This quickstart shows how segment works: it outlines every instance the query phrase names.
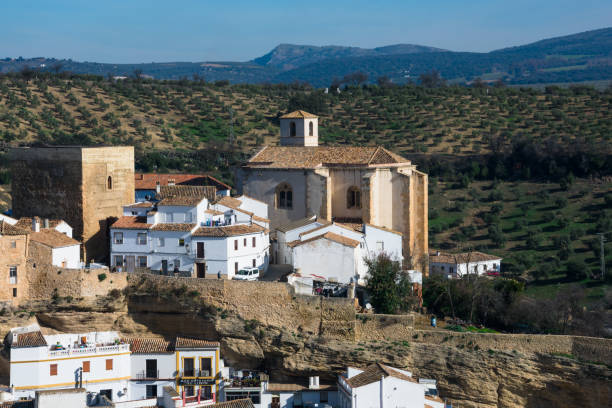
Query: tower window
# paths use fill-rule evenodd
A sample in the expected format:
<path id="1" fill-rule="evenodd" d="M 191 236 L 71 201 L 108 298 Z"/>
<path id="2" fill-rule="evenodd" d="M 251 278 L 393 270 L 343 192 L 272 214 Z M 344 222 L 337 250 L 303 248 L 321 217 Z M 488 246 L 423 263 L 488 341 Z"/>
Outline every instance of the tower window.
<path id="1" fill-rule="evenodd" d="M 108 176 L 107 181 L 107 188 L 108 190 L 112 190 L 113 186 L 112 177 L 110 176 Z"/>
<path id="2" fill-rule="evenodd" d="M 314 125 L 312 121 L 310 122 L 309 123 L 309 136 L 313 136 L 314 132 Z"/>
<path id="3" fill-rule="evenodd" d="M 290 125 L 290 135 L 291 137 L 295 137 L 296 135 L 296 126 L 295 122 L 291 122 Z"/>
<path id="4" fill-rule="evenodd" d="M 361 193 L 360 191 L 357 187 L 353 186 L 348 189 L 347 194 L 347 208 L 361 208 Z"/>
<path id="5" fill-rule="evenodd" d="M 292 209 L 292 189 L 287 183 L 283 183 L 277 187 L 276 202 L 277 208 L 281 208 Z"/>

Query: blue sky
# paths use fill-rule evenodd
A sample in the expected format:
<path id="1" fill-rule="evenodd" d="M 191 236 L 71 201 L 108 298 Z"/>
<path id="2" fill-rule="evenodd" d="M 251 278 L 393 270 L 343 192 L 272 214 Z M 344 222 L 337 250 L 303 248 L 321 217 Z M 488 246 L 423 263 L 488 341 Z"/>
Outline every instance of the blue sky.
<path id="1" fill-rule="evenodd" d="M 82 61 L 117 62 L 209 61 L 213 60 L 244 61 L 263 55 L 279 43 L 372 47 L 401 43 L 411 43 L 461 51 L 486 51 L 612 25 L 612 1 L 520 0 L 506 1 L 461 0 L 379 1 L 343 0 L 280 1 L 142 0 L 41 0 L 17 1 L 5 0 L 0 6 L 0 57 L 33 57 L 38 56 L 66 58 Z"/>

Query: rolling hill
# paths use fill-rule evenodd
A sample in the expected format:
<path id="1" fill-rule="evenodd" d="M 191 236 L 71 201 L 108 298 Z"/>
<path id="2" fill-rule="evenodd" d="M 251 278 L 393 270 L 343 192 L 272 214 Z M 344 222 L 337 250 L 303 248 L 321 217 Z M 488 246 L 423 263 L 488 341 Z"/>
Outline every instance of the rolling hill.
<path id="1" fill-rule="evenodd" d="M 501 79 L 510 84 L 572 83 L 592 81 L 612 81 L 612 27 L 596 30 L 538 41 L 530 44 L 483 53 L 450 51 L 413 44 L 400 44 L 368 49 L 356 47 L 295 45 L 281 44 L 265 55 L 247 62 L 183 62 L 124 64 L 110 64 L 91 62 L 79 62 L 49 58 L 19 59 L 6 58 L 0 61 L 0 73 L 20 71 L 26 67 L 43 71 L 68 71 L 79 74 L 91 74 L 105 76 L 132 76 L 137 71 L 157 79 L 204 78 L 208 81 L 228 80 L 233 83 L 272 83 L 305 82 L 317 87 L 329 86 L 333 80 L 355 72 L 362 72 L 366 74 L 370 83 L 375 83 L 378 77 L 386 76 L 393 82 L 399 84 L 418 81 L 419 75 L 434 69 L 439 71 L 446 80 L 457 83 L 468 83 L 476 78 L 491 81 Z"/>

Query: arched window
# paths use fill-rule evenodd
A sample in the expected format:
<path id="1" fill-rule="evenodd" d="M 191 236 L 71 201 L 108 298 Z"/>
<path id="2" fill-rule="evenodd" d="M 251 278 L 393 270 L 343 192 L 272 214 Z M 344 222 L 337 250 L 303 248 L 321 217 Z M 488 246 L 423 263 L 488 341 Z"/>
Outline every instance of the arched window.
<path id="1" fill-rule="evenodd" d="M 296 135 L 296 126 L 295 122 L 291 122 L 290 125 L 290 135 L 291 137 L 295 137 Z"/>
<path id="2" fill-rule="evenodd" d="M 277 187 L 276 192 L 276 207 L 279 208 L 292 209 L 293 198 L 292 194 L 292 190 L 291 186 L 286 183 L 282 183 Z"/>
<path id="3" fill-rule="evenodd" d="M 310 122 L 309 125 L 309 136 L 313 136 L 314 131 L 314 127 L 313 122 Z"/>
<path id="4" fill-rule="evenodd" d="M 347 191 L 347 208 L 361 208 L 361 193 L 358 187 L 352 186 Z"/>
<path id="5" fill-rule="evenodd" d="M 107 181 L 107 188 L 108 190 L 112 190 L 112 177 L 110 176 L 108 176 Z"/>

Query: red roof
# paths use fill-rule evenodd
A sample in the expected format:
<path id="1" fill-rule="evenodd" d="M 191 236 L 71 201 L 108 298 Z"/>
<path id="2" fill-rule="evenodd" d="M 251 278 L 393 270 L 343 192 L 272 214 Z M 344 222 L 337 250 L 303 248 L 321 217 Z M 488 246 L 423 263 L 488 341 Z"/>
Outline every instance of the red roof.
<path id="1" fill-rule="evenodd" d="M 201 174 L 165 174 L 143 173 L 135 173 L 135 190 L 155 190 L 158 182 L 159 182 L 160 186 L 168 186 L 169 181 L 173 180 L 175 185 L 209 186 L 215 186 L 219 190 L 230 190 L 232 187 L 209 175 Z"/>

